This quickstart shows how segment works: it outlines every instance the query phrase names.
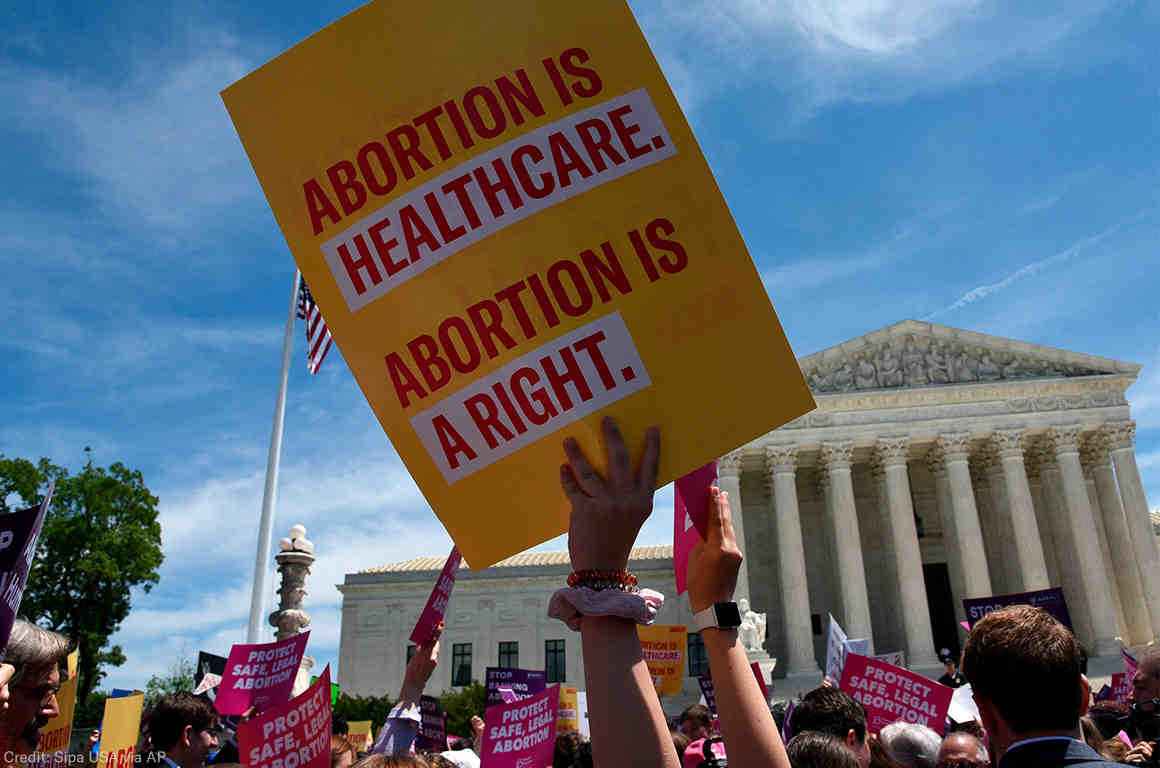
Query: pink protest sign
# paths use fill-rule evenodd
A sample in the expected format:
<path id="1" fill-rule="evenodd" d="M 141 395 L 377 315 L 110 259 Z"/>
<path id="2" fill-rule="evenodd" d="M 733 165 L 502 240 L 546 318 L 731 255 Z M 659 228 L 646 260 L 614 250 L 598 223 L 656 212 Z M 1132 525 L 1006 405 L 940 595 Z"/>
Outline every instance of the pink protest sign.
<path id="1" fill-rule="evenodd" d="M 462 557 L 457 547 L 453 547 L 439 577 L 425 606 L 410 636 L 410 641 L 418 645 L 422 645 L 430 639 L 438 624 L 443 620 L 455 579 Z"/>
<path id="2" fill-rule="evenodd" d="M 238 742 L 241 759 L 248 768 L 284 768 L 291 765 L 301 768 L 329 768 L 332 712 L 330 698 L 330 673 L 328 665 L 322 675 L 302 694 L 291 701 L 284 702 L 239 725 L 238 730 Z"/>
<path id="3" fill-rule="evenodd" d="M 1132 689 L 1132 678 L 1126 673 L 1114 673 L 1111 677 L 1111 699 L 1118 702 L 1124 703 L 1128 703 Z"/>
<path id="4" fill-rule="evenodd" d="M 868 731 L 875 733 L 888 724 L 899 721 L 924 725 L 941 734 L 944 730 L 945 722 L 954 691 L 927 678 L 883 661 L 848 652 L 839 688 L 859 701 L 866 710 Z"/>
<path id="5" fill-rule="evenodd" d="M 676 480 L 674 494 L 674 566 L 677 594 L 685 593 L 688 556 L 696 543 L 706 537 L 710 486 L 717 480 L 717 464 L 713 461 Z"/>
<path id="6" fill-rule="evenodd" d="M 554 685 L 534 695 L 516 702 L 490 706 L 486 708 L 481 768 L 541 768 L 552 765 L 559 703 L 558 686 Z"/>
<path id="7" fill-rule="evenodd" d="M 260 713 L 289 700 L 309 636 L 309 631 L 283 640 L 264 644 L 236 644 L 232 646 L 221 683 L 217 689 L 215 706 L 222 715 L 241 715 L 252 706 Z"/>

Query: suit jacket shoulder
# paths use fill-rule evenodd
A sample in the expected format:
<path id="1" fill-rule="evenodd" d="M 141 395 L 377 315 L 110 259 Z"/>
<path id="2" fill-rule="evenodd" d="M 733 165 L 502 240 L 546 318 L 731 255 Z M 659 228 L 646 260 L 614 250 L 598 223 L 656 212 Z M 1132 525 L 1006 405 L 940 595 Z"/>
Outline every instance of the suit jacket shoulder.
<path id="1" fill-rule="evenodd" d="M 999 768 L 1053 768 L 1057 766 L 1069 768 L 1104 768 L 1119 765 L 1103 758 L 1088 745 L 1074 740 L 1051 740 L 1019 746 L 1007 752 L 1000 761 Z"/>

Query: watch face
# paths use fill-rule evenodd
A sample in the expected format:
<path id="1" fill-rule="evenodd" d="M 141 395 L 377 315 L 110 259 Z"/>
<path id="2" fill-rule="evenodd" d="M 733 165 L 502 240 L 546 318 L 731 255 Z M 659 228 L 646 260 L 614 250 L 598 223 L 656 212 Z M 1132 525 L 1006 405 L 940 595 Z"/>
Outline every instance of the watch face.
<path id="1" fill-rule="evenodd" d="M 741 622 L 741 618 L 737 604 L 733 602 L 723 602 L 714 604 L 718 627 L 727 628 L 732 628 L 740 626 Z"/>

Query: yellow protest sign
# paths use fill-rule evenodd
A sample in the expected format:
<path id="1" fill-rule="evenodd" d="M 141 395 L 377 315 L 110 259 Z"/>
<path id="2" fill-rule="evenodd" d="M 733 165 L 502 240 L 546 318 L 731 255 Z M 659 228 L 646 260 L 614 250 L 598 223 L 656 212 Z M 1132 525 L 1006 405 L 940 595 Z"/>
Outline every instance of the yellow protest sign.
<path id="1" fill-rule="evenodd" d="M 687 628 L 683 625 L 638 625 L 637 629 L 642 648 L 643 655 L 657 691 L 660 696 L 681 694 L 685 673 L 685 660 L 687 636 Z"/>
<path id="2" fill-rule="evenodd" d="M 354 721 L 348 722 L 348 738 L 354 745 L 357 751 L 361 752 L 365 752 L 369 751 L 372 745 L 372 721 L 366 720 L 364 721 Z"/>
<path id="3" fill-rule="evenodd" d="M 578 688 L 570 686 L 559 685 L 559 707 L 557 715 L 557 733 L 579 732 L 580 728 L 579 715 Z"/>
<path id="4" fill-rule="evenodd" d="M 98 768 L 132 768 L 135 764 L 136 746 L 138 742 L 143 703 L 143 693 L 137 692 L 127 696 L 106 699 L 101 728 L 100 752 L 98 759 Z"/>
<path id="5" fill-rule="evenodd" d="M 562 462 L 561 437 L 573 435 L 592 459 L 602 460 L 599 424 L 604 413 L 618 418 L 636 456 L 646 426 L 662 427 L 661 484 L 813 408 L 813 402 L 745 245 L 690 128 L 624 0 L 572 3 L 509 0 L 501 4 L 458 2 L 450 6 L 377 0 L 340 19 L 223 91 L 225 102 L 279 225 L 344 357 L 398 453 L 473 568 L 483 567 L 565 531 L 568 511 L 555 468 Z"/>
<path id="6" fill-rule="evenodd" d="M 76 702 L 78 681 L 76 673 L 79 651 L 74 651 L 67 656 L 67 679 L 62 680 L 57 696 L 59 712 L 57 716 L 50 719 L 41 729 L 37 748 L 38 752 L 50 758 L 51 763 L 64 761 L 69 749 Z"/>

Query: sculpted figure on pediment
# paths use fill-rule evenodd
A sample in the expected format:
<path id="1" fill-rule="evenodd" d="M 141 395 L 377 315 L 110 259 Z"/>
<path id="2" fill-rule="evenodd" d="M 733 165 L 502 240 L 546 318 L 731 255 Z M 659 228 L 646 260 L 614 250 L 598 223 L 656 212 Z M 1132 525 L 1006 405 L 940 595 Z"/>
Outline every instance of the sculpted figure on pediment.
<path id="1" fill-rule="evenodd" d="M 811 389 L 816 392 L 822 392 L 831 391 L 833 376 L 831 372 L 825 371 L 820 365 L 807 373 L 807 378 Z"/>
<path id="2" fill-rule="evenodd" d="M 928 384 L 930 380 L 925 362 L 924 352 L 915 337 L 911 336 L 907 341 L 902 356 L 907 386 L 919 386 Z"/>
<path id="3" fill-rule="evenodd" d="M 880 349 L 876 362 L 879 383 L 883 387 L 897 387 L 903 385 L 903 374 L 901 368 L 901 356 L 898 351 L 889 344 L 885 344 Z"/>
<path id="4" fill-rule="evenodd" d="M 978 376 L 980 381 L 995 381 L 1002 378 L 1002 372 L 987 350 L 980 350 L 980 360 L 978 370 Z"/>
<path id="5" fill-rule="evenodd" d="M 941 342 L 936 340 L 932 342 L 924 358 L 928 378 L 930 383 L 939 384 L 945 384 L 950 382 L 951 378 L 948 359 Z"/>
<path id="6" fill-rule="evenodd" d="M 833 389 L 842 392 L 850 391 L 854 385 L 854 371 L 848 360 L 843 360 L 841 366 L 836 369 L 833 374 Z"/>
<path id="7" fill-rule="evenodd" d="M 863 354 L 859 353 L 856 357 L 857 364 L 855 376 L 855 384 L 857 389 L 872 389 L 878 387 L 878 379 L 877 372 L 873 363 Z"/>
<path id="8" fill-rule="evenodd" d="M 952 375 L 953 382 L 973 382 L 978 380 L 978 362 L 965 347 L 960 349 L 954 360 L 954 367 Z"/>
<path id="9" fill-rule="evenodd" d="M 1034 375 L 1027 365 L 1028 361 L 1019 358 L 1018 356 L 1010 354 L 1000 356 L 999 361 L 1002 371 L 1002 377 L 1005 379 L 1020 379 L 1029 378 Z"/>

